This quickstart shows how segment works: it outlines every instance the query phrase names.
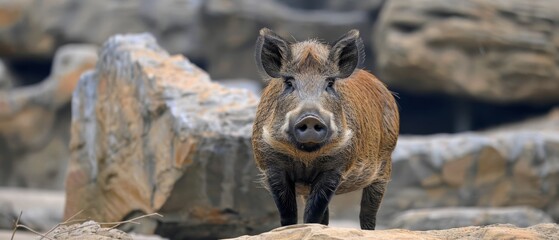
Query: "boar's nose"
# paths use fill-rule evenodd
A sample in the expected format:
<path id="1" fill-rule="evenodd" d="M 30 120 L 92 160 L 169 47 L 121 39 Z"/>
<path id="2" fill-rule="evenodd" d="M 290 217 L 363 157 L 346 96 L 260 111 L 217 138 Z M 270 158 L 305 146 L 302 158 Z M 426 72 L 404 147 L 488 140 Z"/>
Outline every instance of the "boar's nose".
<path id="1" fill-rule="evenodd" d="M 328 127 L 324 124 L 322 120 L 315 116 L 306 116 L 296 123 L 293 130 L 294 134 L 295 140 L 300 143 L 321 143 L 325 141 L 328 131 Z"/>

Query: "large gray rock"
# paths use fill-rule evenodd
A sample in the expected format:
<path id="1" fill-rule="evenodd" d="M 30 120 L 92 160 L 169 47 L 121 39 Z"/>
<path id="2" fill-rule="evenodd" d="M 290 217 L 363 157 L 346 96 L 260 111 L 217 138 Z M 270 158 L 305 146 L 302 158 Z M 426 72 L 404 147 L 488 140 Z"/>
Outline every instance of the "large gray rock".
<path id="1" fill-rule="evenodd" d="M 265 231 L 279 224 L 275 206 L 268 193 L 256 183 L 258 172 L 254 164 L 250 143 L 251 128 L 257 102 L 256 96 L 247 90 L 226 88 L 210 81 L 209 76 L 182 56 L 171 56 L 159 46 L 150 34 L 135 35 L 118 35 L 109 39 L 102 47 L 96 70 L 83 75 L 74 93 L 72 103 L 71 156 L 66 185 L 67 198 L 65 216 L 70 216 L 83 209 L 83 214 L 99 222 L 118 221 L 145 213 L 157 212 L 164 215 L 160 224 L 142 224 L 136 231 L 147 233 L 156 232 L 164 236 L 178 239 L 189 238 L 220 238 Z"/>
<path id="2" fill-rule="evenodd" d="M 443 93 L 486 101 L 506 103 L 515 102 L 548 103 L 559 102 L 559 63 L 557 62 L 559 45 L 559 25 L 555 24 L 559 19 L 559 2 L 552 0 L 531 1 L 517 0 L 504 1 L 484 0 L 473 0 L 469 1 L 455 0 L 444 1 L 436 0 L 401 0 L 387 2 L 382 11 L 375 34 L 375 51 L 377 55 L 378 70 L 383 80 L 391 86 L 413 92 L 424 93 Z"/>
<path id="3" fill-rule="evenodd" d="M 455 208 L 433 208 L 409 210 L 397 215 L 390 224 L 390 228 L 400 228 L 412 230 L 434 230 L 473 226 L 482 226 L 494 224 L 512 224 L 518 227 L 527 227 L 542 223 L 553 223 L 552 219 L 542 211 L 533 208 L 525 207 L 486 208 L 472 207 L 457 207 Z"/>
<path id="4" fill-rule="evenodd" d="M 112 35 L 119 33 L 134 33 L 150 31 L 163 41 L 165 46 L 173 52 L 187 52 L 194 55 L 201 48 L 199 43 L 200 27 L 199 18 L 203 2 L 198 0 L 190 1 L 181 0 L 159 1 L 142 0 L 138 1 L 123 1 L 101 0 L 90 1 L 70 0 L 41 1 L 37 0 L 8 0 L 0 2 L 0 12 L 3 16 L 0 20 L 0 55 L 7 56 L 50 56 L 60 46 L 68 42 L 76 42 L 100 44 Z"/>
<path id="5" fill-rule="evenodd" d="M 0 186 L 13 186 L 56 189 L 62 189 L 64 181 L 66 167 L 69 154 L 68 150 L 70 117 L 69 112 L 69 104 L 73 89 L 82 73 L 92 68 L 97 60 L 96 48 L 90 45 L 66 45 L 58 50 L 54 59 L 50 76 L 38 84 L 7 89 L 0 89 L 0 166 Z"/>
<path id="6" fill-rule="evenodd" d="M 423 137 L 401 137 L 393 155 L 393 173 L 379 213 L 381 219 L 392 219 L 395 214 L 407 209 L 441 207 L 470 206 L 498 207 L 503 206 L 531 206 L 542 210 L 558 221 L 559 217 L 559 130 L 535 131 L 524 131 L 519 130 L 489 133 L 466 133 L 450 135 L 445 134 Z"/>

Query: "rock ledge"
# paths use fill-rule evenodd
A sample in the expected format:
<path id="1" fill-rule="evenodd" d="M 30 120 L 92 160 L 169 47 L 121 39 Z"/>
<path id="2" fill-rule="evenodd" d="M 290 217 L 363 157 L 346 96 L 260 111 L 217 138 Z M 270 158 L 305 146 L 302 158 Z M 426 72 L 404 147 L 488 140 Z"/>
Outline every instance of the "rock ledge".
<path id="1" fill-rule="evenodd" d="M 548 224 L 540 224 L 525 228 L 519 228 L 513 225 L 507 224 L 500 224 L 481 227 L 467 227 L 444 230 L 420 231 L 413 231 L 400 229 L 382 230 L 371 231 L 345 228 L 338 228 L 315 224 L 303 224 L 277 228 L 269 232 L 254 236 L 243 236 L 233 239 L 240 240 L 261 240 L 284 239 L 299 239 L 303 240 L 320 239 L 345 239 L 419 239 L 428 240 L 451 239 L 552 239 L 559 235 L 559 225 L 550 223 Z"/>

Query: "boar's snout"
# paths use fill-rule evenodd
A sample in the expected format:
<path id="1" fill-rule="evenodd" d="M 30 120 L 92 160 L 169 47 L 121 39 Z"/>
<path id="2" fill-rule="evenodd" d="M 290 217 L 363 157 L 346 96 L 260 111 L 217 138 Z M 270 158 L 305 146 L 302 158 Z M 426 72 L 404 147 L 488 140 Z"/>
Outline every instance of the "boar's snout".
<path id="1" fill-rule="evenodd" d="M 307 115 L 299 119 L 293 126 L 293 134 L 296 141 L 300 144 L 309 145 L 320 144 L 326 141 L 329 131 L 328 127 L 324 120 L 320 117 L 313 115 Z"/>

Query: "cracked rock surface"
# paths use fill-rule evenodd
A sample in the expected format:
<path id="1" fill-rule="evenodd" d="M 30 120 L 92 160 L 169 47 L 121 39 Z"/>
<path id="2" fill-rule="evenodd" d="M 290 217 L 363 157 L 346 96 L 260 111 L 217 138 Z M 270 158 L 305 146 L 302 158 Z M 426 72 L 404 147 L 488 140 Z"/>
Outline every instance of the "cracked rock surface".
<path id="1" fill-rule="evenodd" d="M 70 216 L 79 211 L 97 221 L 119 221 L 138 214 L 157 212 L 165 216 L 159 224 L 143 224 L 136 231 L 144 233 L 157 232 L 171 238 L 220 238 L 265 231 L 278 225 L 276 209 L 267 192 L 256 183 L 258 172 L 254 164 L 250 143 L 251 128 L 257 103 L 257 97 L 247 90 L 229 89 L 212 82 L 207 74 L 182 56 L 171 56 L 157 44 L 154 38 L 148 34 L 118 35 L 109 39 L 101 49 L 98 63 L 95 70 L 82 76 L 72 98 L 71 156 L 66 183 L 67 198 L 65 216 Z"/>

